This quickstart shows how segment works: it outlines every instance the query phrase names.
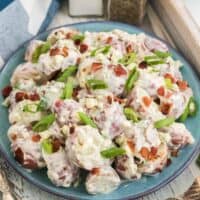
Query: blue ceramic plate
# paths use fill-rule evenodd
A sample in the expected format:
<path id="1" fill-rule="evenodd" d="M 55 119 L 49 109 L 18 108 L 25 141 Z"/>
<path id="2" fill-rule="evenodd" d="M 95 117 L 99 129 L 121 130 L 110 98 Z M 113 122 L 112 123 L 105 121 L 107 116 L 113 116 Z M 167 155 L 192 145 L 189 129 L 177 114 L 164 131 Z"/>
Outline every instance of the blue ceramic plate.
<path id="1" fill-rule="evenodd" d="M 183 171 L 192 160 L 196 152 L 198 152 L 200 140 L 200 134 L 198 133 L 200 129 L 200 111 L 195 118 L 191 118 L 186 121 L 186 126 L 192 133 L 195 139 L 195 143 L 184 148 L 181 152 L 179 157 L 175 158 L 170 166 L 164 169 L 161 173 L 151 177 L 144 177 L 137 181 L 123 183 L 117 190 L 112 193 L 105 195 L 100 195 L 92 196 L 87 193 L 83 184 L 76 188 L 71 187 L 69 188 L 56 187 L 47 179 L 46 170 L 40 170 L 29 173 L 24 168 L 20 167 L 14 159 L 10 150 L 10 144 L 6 134 L 9 127 L 7 108 L 0 106 L 0 150 L 2 155 L 15 170 L 22 176 L 29 181 L 46 191 L 63 197 L 73 199 L 96 200 L 104 200 L 113 199 L 111 200 L 134 198 L 143 196 L 162 187 L 171 181 Z M 68 25 L 76 28 L 82 31 L 109 31 L 113 29 L 120 29 L 132 33 L 139 33 L 143 31 L 133 26 L 120 23 L 108 22 L 91 22 L 87 23 L 83 23 Z M 9 82 L 11 76 L 17 65 L 23 62 L 24 53 L 27 43 L 25 43 L 22 47 L 18 49 L 5 65 L 0 75 L 0 89 L 4 88 Z M 170 49 L 175 59 L 179 59 L 183 63 L 182 74 L 194 91 L 195 99 L 200 103 L 200 86 L 199 81 L 192 68 L 177 52 L 172 49 Z M 44 32 L 35 37 L 37 39 L 45 39 L 49 32 Z M 0 96 L 0 105 L 3 101 L 2 95 Z"/>

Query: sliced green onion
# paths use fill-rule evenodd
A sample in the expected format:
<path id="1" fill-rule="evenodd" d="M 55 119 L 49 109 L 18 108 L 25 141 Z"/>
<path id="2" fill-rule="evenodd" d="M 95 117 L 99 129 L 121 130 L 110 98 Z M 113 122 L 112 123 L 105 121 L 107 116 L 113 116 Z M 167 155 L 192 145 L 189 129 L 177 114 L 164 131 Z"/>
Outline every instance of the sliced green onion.
<path id="1" fill-rule="evenodd" d="M 151 55 L 153 56 L 145 56 L 144 59 L 146 62 L 153 60 L 155 60 L 159 58 L 155 55 Z"/>
<path id="2" fill-rule="evenodd" d="M 138 122 L 139 121 L 139 117 L 137 113 L 131 108 L 130 107 L 126 107 L 125 109 L 124 107 L 124 113 L 126 117 L 128 120 L 132 120 L 134 122 Z"/>
<path id="3" fill-rule="evenodd" d="M 53 153 L 53 146 L 50 139 L 48 138 L 43 140 L 41 145 L 43 150 L 45 151 L 45 153 L 49 154 Z"/>
<path id="4" fill-rule="evenodd" d="M 182 112 L 182 114 L 178 119 L 177 121 L 182 122 L 183 122 L 188 118 L 189 112 L 189 108 L 187 103 L 186 109 L 185 107 L 183 114 Z"/>
<path id="5" fill-rule="evenodd" d="M 197 111 L 197 104 L 194 99 L 194 97 L 191 97 L 189 100 L 189 101 L 185 109 L 184 110 L 184 111 L 180 117 L 179 117 L 177 121 L 182 122 L 184 122 L 188 117 L 189 116 L 195 116 Z"/>
<path id="6" fill-rule="evenodd" d="M 130 64 L 135 62 L 136 58 L 136 54 L 133 52 L 126 54 L 123 58 L 119 59 L 119 61 L 118 62 L 126 66 Z"/>
<path id="7" fill-rule="evenodd" d="M 35 103 L 31 103 L 33 104 L 28 104 L 23 107 L 23 112 L 35 113 L 38 112 L 38 105 Z"/>
<path id="8" fill-rule="evenodd" d="M 32 61 L 33 63 L 37 63 L 40 56 L 40 55 L 45 53 L 48 52 L 51 46 L 50 42 L 46 41 L 48 42 L 46 42 L 43 44 L 37 47 L 34 52 L 32 56 Z"/>
<path id="9" fill-rule="evenodd" d="M 64 90 L 63 88 L 63 92 L 61 96 L 61 99 L 68 99 L 72 98 L 73 90 L 73 80 L 69 78 L 66 84 L 65 85 Z"/>
<path id="10" fill-rule="evenodd" d="M 129 92 L 133 87 L 135 82 L 138 80 L 139 76 L 139 71 L 135 70 L 137 69 L 135 67 L 130 74 L 126 82 L 125 87 L 126 91 Z"/>
<path id="11" fill-rule="evenodd" d="M 107 84 L 102 80 L 93 79 L 89 79 L 88 81 L 87 79 L 87 86 L 92 89 L 94 90 L 99 89 L 104 89 L 108 88 Z"/>
<path id="12" fill-rule="evenodd" d="M 34 130 L 32 131 L 41 132 L 47 130 L 53 123 L 55 120 L 56 119 L 54 114 L 50 114 L 44 117 L 34 125 L 32 129 Z"/>
<path id="13" fill-rule="evenodd" d="M 97 48 L 95 49 L 91 52 L 91 56 L 93 57 L 97 54 L 100 53 L 107 54 L 109 51 L 111 47 L 110 45 L 105 45 L 107 46 Z"/>
<path id="14" fill-rule="evenodd" d="M 191 116 L 195 116 L 197 112 L 198 109 L 197 104 L 197 103 L 194 98 L 195 97 L 191 97 L 188 104 L 189 115 Z"/>
<path id="15" fill-rule="evenodd" d="M 172 89 L 173 88 L 173 84 L 171 80 L 172 79 L 166 78 L 164 79 L 165 83 L 165 84 L 167 88 L 168 89 Z"/>
<path id="16" fill-rule="evenodd" d="M 71 65 L 73 66 L 68 66 L 67 69 L 64 70 L 59 76 L 56 80 L 56 81 L 63 82 L 67 81 L 67 79 L 71 76 L 76 74 L 78 67 L 76 66 Z"/>
<path id="17" fill-rule="evenodd" d="M 94 128 L 97 128 L 97 126 L 91 118 L 86 114 L 82 112 L 77 113 L 79 114 L 79 119 L 80 117 L 81 122 L 87 125 L 89 125 Z"/>
<path id="18" fill-rule="evenodd" d="M 154 50 L 154 54 L 156 54 L 159 58 L 163 58 L 163 59 L 168 57 L 171 56 L 171 53 L 167 52 L 164 52 L 156 50 L 155 52 Z"/>
<path id="19" fill-rule="evenodd" d="M 104 158 L 109 158 L 107 159 L 113 158 L 117 156 L 123 155 L 127 152 L 122 148 L 117 147 L 113 147 L 108 149 L 107 149 L 100 152 L 101 154 Z"/>
<path id="20" fill-rule="evenodd" d="M 84 39 L 85 37 L 86 36 L 77 34 L 72 36 L 72 40 L 77 41 L 78 41 L 82 42 Z"/>
<path id="21" fill-rule="evenodd" d="M 160 128 L 164 128 L 162 127 L 170 126 L 173 122 L 174 124 L 174 120 L 175 121 L 173 117 L 169 117 L 164 119 L 159 120 L 154 123 L 154 127 L 159 129 Z"/>
<path id="22" fill-rule="evenodd" d="M 150 60 L 152 61 L 148 61 L 147 64 L 151 66 L 162 64 L 166 63 L 162 60 Z"/>
<path id="23" fill-rule="evenodd" d="M 47 101 L 46 101 L 43 99 L 41 99 L 37 106 L 37 111 L 45 111 L 46 110 L 48 105 L 47 106 Z"/>

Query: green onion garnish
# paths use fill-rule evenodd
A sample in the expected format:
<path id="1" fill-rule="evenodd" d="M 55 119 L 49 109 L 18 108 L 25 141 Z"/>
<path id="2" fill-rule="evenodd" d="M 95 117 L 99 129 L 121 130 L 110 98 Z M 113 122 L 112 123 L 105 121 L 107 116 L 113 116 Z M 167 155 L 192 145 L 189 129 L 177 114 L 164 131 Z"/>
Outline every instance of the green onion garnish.
<path id="1" fill-rule="evenodd" d="M 34 52 L 32 56 L 32 61 L 33 63 L 37 63 L 40 56 L 40 55 L 45 53 L 48 52 L 51 46 L 50 42 L 46 41 L 48 42 L 46 42 L 43 44 L 37 47 Z"/>
<path id="2" fill-rule="evenodd" d="M 41 99 L 39 103 L 37 105 L 37 111 L 45 111 L 46 110 L 48 105 L 47 106 L 47 101 L 46 101 L 43 99 Z"/>
<path id="3" fill-rule="evenodd" d="M 129 92 L 133 87 L 135 82 L 138 80 L 139 76 L 139 70 L 138 72 L 136 68 L 134 68 L 130 74 L 126 82 L 125 87 L 126 91 Z"/>
<path id="4" fill-rule="evenodd" d="M 63 88 L 63 92 L 61 96 L 61 99 L 68 99 L 72 98 L 73 90 L 73 80 L 69 78 L 66 84 L 65 85 L 64 90 Z"/>
<path id="5" fill-rule="evenodd" d="M 102 80 L 93 79 L 89 79 L 88 81 L 87 79 L 87 86 L 92 89 L 94 90 L 99 89 L 104 89 L 108 88 L 107 84 Z"/>
<path id="6" fill-rule="evenodd" d="M 53 153 L 53 146 L 50 139 L 48 138 L 43 140 L 41 145 L 43 150 L 45 151 L 45 153 L 49 154 Z"/>
<path id="7" fill-rule="evenodd" d="M 117 147 L 113 147 L 108 149 L 107 149 L 100 152 L 101 154 L 104 158 L 109 158 L 107 159 L 113 158 L 117 156 L 123 155 L 127 152 L 122 148 Z"/>
<path id="8" fill-rule="evenodd" d="M 171 80 L 172 79 L 166 78 L 164 79 L 165 83 L 165 84 L 167 88 L 168 89 L 172 89 L 173 88 L 173 84 Z"/>
<path id="9" fill-rule="evenodd" d="M 38 112 L 38 105 L 35 103 L 31 103 L 33 104 L 28 104 L 23 107 L 23 112 L 35 113 Z"/>
<path id="10" fill-rule="evenodd" d="M 100 53 L 107 54 L 109 51 L 111 47 L 110 45 L 105 45 L 107 46 L 97 48 L 95 49 L 91 52 L 91 56 L 93 57 L 97 54 Z"/>
<path id="11" fill-rule="evenodd" d="M 139 121 L 139 117 L 137 113 L 131 108 L 130 107 L 126 107 L 125 109 L 124 107 L 124 113 L 126 117 L 128 120 L 132 120 L 134 122 L 138 122 Z"/>
<path id="12" fill-rule="evenodd" d="M 86 124 L 84 125 L 89 125 L 94 128 L 97 128 L 97 126 L 91 118 L 86 114 L 82 112 L 77 113 L 79 114 L 79 117 L 82 123 Z"/>
<path id="13" fill-rule="evenodd" d="M 77 41 L 78 41 L 82 42 L 84 39 L 85 37 L 86 36 L 77 34 L 72 36 L 72 40 Z"/>
<path id="14" fill-rule="evenodd" d="M 189 111 L 189 115 L 191 116 L 195 116 L 197 112 L 198 108 L 197 106 L 197 102 L 195 101 L 194 97 L 191 97 L 189 101 L 188 107 Z"/>
<path id="15" fill-rule="evenodd" d="M 56 81 L 63 82 L 67 81 L 67 79 L 71 76 L 76 74 L 78 67 L 76 66 L 71 65 L 73 66 L 68 66 L 67 69 L 64 70 L 59 76 L 56 80 Z"/>
<path id="16" fill-rule="evenodd" d="M 156 65 L 163 64 L 165 63 L 165 59 L 170 56 L 172 55 L 168 52 L 155 51 L 154 54 L 155 55 L 149 56 L 145 56 L 144 59 L 147 63 L 147 64 L 151 66 Z"/>
<path id="17" fill-rule="evenodd" d="M 154 123 L 154 127 L 158 129 L 161 128 L 168 126 L 170 126 L 173 122 L 174 124 L 174 120 L 175 121 L 173 117 L 169 117 L 164 119 L 159 120 Z"/>
<path id="18" fill-rule="evenodd" d="M 32 131 L 41 132 L 47 130 L 53 123 L 55 120 L 56 119 L 54 114 L 50 114 L 44 117 L 34 125 L 32 129 L 34 130 Z"/>
<path id="19" fill-rule="evenodd" d="M 154 54 L 156 54 L 159 58 L 163 58 L 163 59 L 168 57 L 171 56 L 171 53 L 167 52 L 164 52 L 156 50 L 155 52 L 154 50 Z"/>
<path id="20" fill-rule="evenodd" d="M 180 117 L 179 117 L 177 121 L 182 122 L 184 122 L 188 117 L 189 116 L 195 116 L 195 115 L 197 111 L 197 104 L 194 99 L 194 97 L 191 97 L 189 100 L 189 101 L 185 109 L 184 110 L 184 111 Z"/>
<path id="21" fill-rule="evenodd" d="M 126 66 L 130 64 L 135 62 L 136 58 L 136 54 L 133 52 L 126 54 L 123 58 L 119 59 L 119 61 L 118 62 Z"/>

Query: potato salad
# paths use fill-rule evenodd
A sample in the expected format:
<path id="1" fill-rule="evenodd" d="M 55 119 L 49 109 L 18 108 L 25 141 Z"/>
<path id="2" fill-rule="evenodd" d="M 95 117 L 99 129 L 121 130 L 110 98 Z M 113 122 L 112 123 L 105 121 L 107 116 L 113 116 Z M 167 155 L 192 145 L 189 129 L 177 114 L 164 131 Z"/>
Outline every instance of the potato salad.
<path id="1" fill-rule="evenodd" d="M 2 89 L 2 94 L 5 99 L 4 104 L 8 109 L 10 126 L 8 133 L 12 153 L 21 166 L 29 170 L 47 168 L 47 175 L 51 182 L 57 186 L 64 187 L 77 186 L 80 182 L 84 182 L 86 190 L 91 194 L 97 194 L 108 193 L 116 189 L 125 180 L 133 181 L 139 179 L 143 176 L 153 175 L 159 173 L 173 161 L 172 157 L 178 156 L 181 149 L 194 142 L 193 136 L 183 123 L 187 118 L 195 115 L 197 108 L 193 93 L 187 81 L 183 79 L 180 69 L 182 64 L 171 55 L 167 46 L 162 42 L 144 34 L 131 34 L 118 30 L 107 32 L 81 32 L 72 28 L 63 27 L 55 30 L 50 33 L 45 41 L 33 40 L 29 43 L 25 53 L 24 62 L 17 66 L 11 77 L 9 85 Z M 80 181 L 82 172 L 87 174 L 86 179 Z"/>

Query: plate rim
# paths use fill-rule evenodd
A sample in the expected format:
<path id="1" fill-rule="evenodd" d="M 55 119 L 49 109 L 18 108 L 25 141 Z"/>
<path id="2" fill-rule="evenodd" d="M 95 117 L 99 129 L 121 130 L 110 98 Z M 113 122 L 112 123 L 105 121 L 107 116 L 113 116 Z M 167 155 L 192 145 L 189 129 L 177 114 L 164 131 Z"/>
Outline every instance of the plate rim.
<path id="1" fill-rule="evenodd" d="M 67 24 L 62 25 L 51 28 L 45 31 L 40 32 L 24 42 L 10 54 L 10 56 L 5 60 L 3 65 L 1 69 L 0 70 L 0 75 L 6 67 L 8 62 L 16 55 L 18 51 L 31 41 L 40 36 L 46 33 L 48 33 L 58 28 L 65 27 L 70 27 L 76 25 L 99 23 L 102 24 L 104 23 L 109 24 L 114 24 L 123 26 L 128 27 L 131 29 L 135 29 L 139 32 L 144 33 L 152 37 L 160 40 L 164 42 L 169 47 L 170 51 L 172 51 L 180 57 L 188 65 L 191 70 L 193 78 L 198 82 L 200 77 L 199 73 L 198 73 L 197 69 L 191 67 L 192 65 L 185 57 L 170 45 L 170 44 L 154 34 L 148 31 L 142 29 L 134 25 L 132 25 L 120 22 L 103 20 L 101 21 L 96 20 L 94 21 L 88 21 L 75 23 Z M 198 153 L 199 148 L 200 150 L 200 140 L 199 140 L 191 153 L 189 159 L 185 161 L 179 169 L 175 170 L 173 174 L 169 177 L 164 180 L 161 184 L 153 186 L 153 187 L 137 194 L 129 195 L 124 198 L 117 198 L 120 200 L 136 199 L 150 194 L 160 189 L 165 186 L 172 181 L 182 173 L 189 165 L 196 156 Z M 0 154 L 4 158 L 11 168 L 15 170 L 20 176 L 30 183 L 42 190 L 48 193 L 55 195 L 59 197 L 69 198 L 73 200 L 78 200 L 78 198 L 73 195 L 67 194 L 62 194 L 56 191 L 52 191 L 48 186 L 42 184 L 36 180 L 36 181 L 25 175 L 15 166 L 0 145 Z M 95 200 L 95 194 L 93 197 L 94 197 Z"/>

